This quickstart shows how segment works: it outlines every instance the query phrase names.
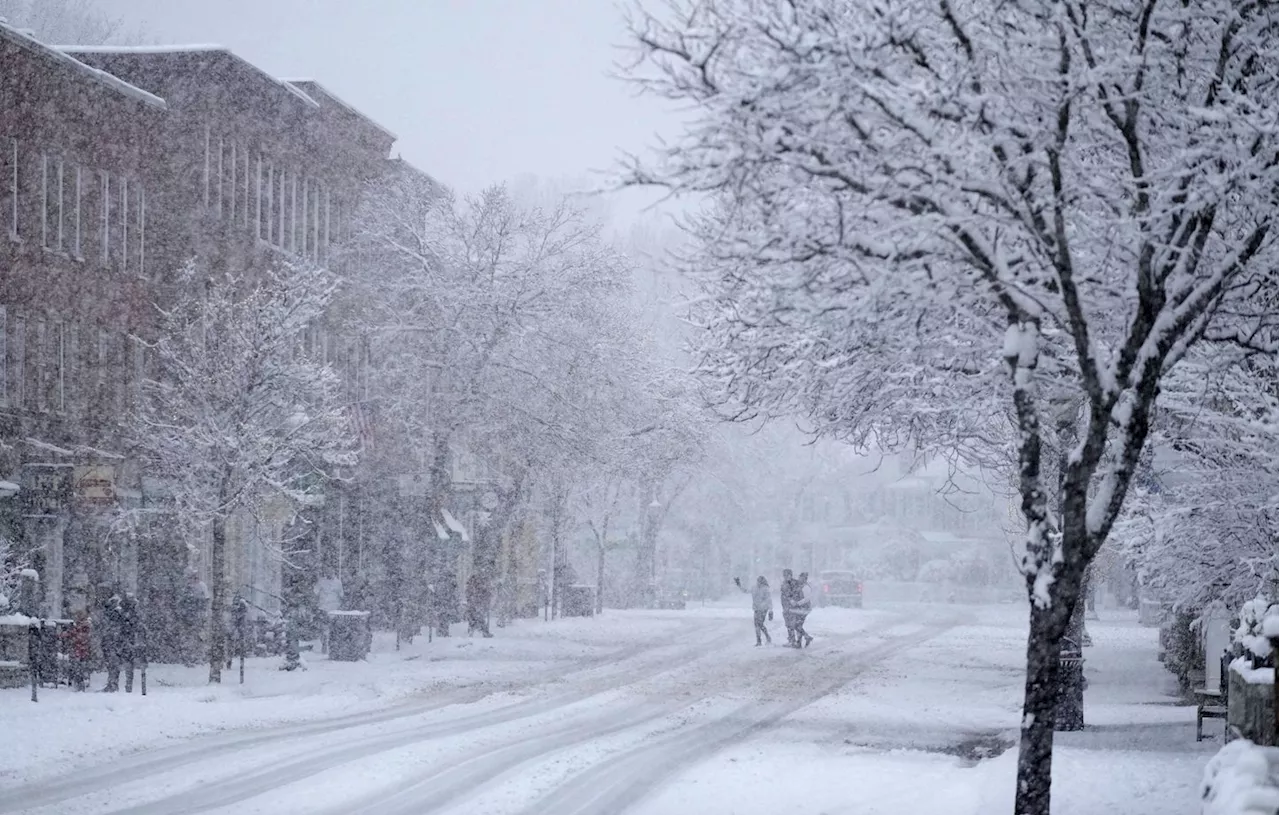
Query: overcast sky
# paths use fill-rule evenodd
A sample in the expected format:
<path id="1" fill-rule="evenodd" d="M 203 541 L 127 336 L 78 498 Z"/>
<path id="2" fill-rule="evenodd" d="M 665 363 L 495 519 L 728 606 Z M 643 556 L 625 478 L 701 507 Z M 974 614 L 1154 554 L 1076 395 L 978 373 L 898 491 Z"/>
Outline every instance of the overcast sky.
<path id="1" fill-rule="evenodd" d="M 104 12 L 145 28 L 148 38 L 165 44 L 222 44 L 280 78 L 314 78 L 400 137 L 396 149 L 408 160 L 457 189 L 474 193 L 488 184 L 530 173 L 549 179 L 581 178 L 593 171 L 610 169 L 621 150 L 640 151 L 660 132 L 671 134 L 676 119 L 655 101 L 636 99 L 630 86 L 609 76 L 626 36 L 622 16 L 614 0 L 96 0 Z M 628 196 L 613 207 L 623 219 L 653 197 Z"/>

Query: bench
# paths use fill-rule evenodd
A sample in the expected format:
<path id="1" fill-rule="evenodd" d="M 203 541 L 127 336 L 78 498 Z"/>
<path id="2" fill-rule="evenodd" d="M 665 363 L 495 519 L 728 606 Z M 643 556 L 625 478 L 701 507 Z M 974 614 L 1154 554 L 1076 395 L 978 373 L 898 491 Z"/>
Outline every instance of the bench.
<path id="1" fill-rule="evenodd" d="M 1230 659 L 1225 652 L 1220 659 L 1221 669 L 1218 688 L 1198 687 L 1193 689 L 1197 702 L 1196 727 L 1196 742 L 1204 740 L 1203 723 L 1205 719 L 1222 719 L 1224 723 L 1224 744 L 1228 739 L 1227 719 L 1228 705 L 1228 690 L 1227 675 Z"/>

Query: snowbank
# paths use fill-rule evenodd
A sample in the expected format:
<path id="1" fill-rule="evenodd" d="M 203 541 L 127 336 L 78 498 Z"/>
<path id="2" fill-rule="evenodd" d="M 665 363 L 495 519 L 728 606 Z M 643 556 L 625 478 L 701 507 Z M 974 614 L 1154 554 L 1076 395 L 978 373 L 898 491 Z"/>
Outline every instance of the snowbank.
<path id="1" fill-rule="evenodd" d="M 1248 657 L 1243 656 L 1237 658 L 1230 663 L 1230 669 L 1238 674 L 1249 684 L 1274 684 L 1274 668 L 1268 667 L 1252 668 L 1252 660 Z"/>
<path id="2" fill-rule="evenodd" d="M 1275 815 L 1280 809 L 1277 802 L 1280 795 L 1280 783 L 1278 779 L 1278 763 L 1280 752 L 1276 747 L 1262 747 L 1240 738 L 1223 747 L 1210 761 L 1205 769 L 1201 787 L 1202 815 Z"/>

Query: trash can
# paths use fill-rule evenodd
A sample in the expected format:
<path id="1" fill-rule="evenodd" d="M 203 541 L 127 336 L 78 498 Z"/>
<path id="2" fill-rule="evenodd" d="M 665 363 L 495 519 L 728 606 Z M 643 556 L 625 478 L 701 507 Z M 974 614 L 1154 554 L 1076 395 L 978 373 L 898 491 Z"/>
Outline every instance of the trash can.
<path id="1" fill-rule="evenodd" d="M 595 587 L 588 585 L 571 585 L 564 590 L 562 616 L 569 617 L 589 617 L 594 615 L 595 607 Z"/>
<path id="2" fill-rule="evenodd" d="M 1058 697 L 1055 709 L 1055 731 L 1077 731 L 1084 729 L 1084 704 L 1083 695 L 1085 687 L 1082 653 L 1074 643 L 1068 640 L 1064 645 L 1059 658 Z"/>
<path id="3" fill-rule="evenodd" d="M 370 625 L 370 611 L 329 611 L 329 659 L 339 661 L 359 661 L 366 658 L 370 650 L 372 635 Z"/>

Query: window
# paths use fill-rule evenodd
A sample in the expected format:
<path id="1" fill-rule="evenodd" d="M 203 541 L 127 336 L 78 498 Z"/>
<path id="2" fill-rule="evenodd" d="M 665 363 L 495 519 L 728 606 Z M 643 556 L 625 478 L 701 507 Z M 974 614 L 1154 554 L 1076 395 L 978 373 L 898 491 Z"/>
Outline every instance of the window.
<path id="1" fill-rule="evenodd" d="M 276 192 L 274 164 L 267 164 L 267 192 L 266 196 L 264 238 L 269 243 L 273 243 L 276 200 Z"/>
<path id="2" fill-rule="evenodd" d="M 104 265 L 110 264 L 110 233 L 111 191 L 110 176 L 106 170 L 100 172 L 101 179 L 100 192 L 100 238 L 101 260 Z"/>
<path id="3" fill-rule="evenodd" d="M 66 325 L 60 321 L 55 321 L 54 326 L 52 349 L 53 354 L 52 409 L 59 413 L 65 412 L 66 404 Z"/>
<path id="4" fill-rule="evenodd" d="M 290 178 L 289 221 L 289 251 L 296 253 L 298 249 L 298 215 L 299 211 L 298 202 L 298 177 L 295 170 Z"/>
<path id="5" fill-rule="evenodd" d="M 323 246 L 323 260 L 328 261 L 329 257 L 331 226 L 331 200 L 329 190 L 325 188 L 324 195 L 324 223 Z"/>
<path id="6" fill-rule="evenodd" d="M 137 268 L 140 275 L 145 274 L 146 202 L 145 189 L 140 183 L 137 187 L 137 203 L 138 239 Z"/>
<path id="7" fill-rule="evenodd" d="M 276 237 L 276 245 L 282 248 L 285 246 L 285 238 L 287 207 L 287 171 L 282 169 L 279 175 L 279 186 L 278 195 L 279 201 L 277 206 L 278 214 L 278 223 Z"/>
<path id="8" fill-rule="evenodd" d="M 79 259 L 83 259 L 82 251 L 81 228 L 82 196 L 82 166 L 77 165 L 74 171 L 72 183 L 71 234 L 71 248 L 73 256 Z"/>
<path id="9" fill-rule="evenodd" d="M 202 179 L 203 185 L 203 201 L 206 208 L 208 208 L 210 203 L 210 160 L 211 136 L 209 128 L 206 126 L 204 132 L 204 154 L 203 175 Z"/>
<path id="10" fill-rule="evenodd" d="M 47 347 L 47 323 L 42 319 L 36 321 L 34 325 L 34 334 L 29 352 L 30 363 L 28 368 L 30 377 L 29 390 L 32 396 L 31 407 L 38 411 L 43 412 L 47 410 L 49 406 L 47 396 L 48 368 L 47 363 L 48 354 Z"/>
<path id="11" fill-rule="evenodd" d="M 108 375 L 109 359 L 109 336 L 105 330 L 99 329 L 95 361 L 96 377 L 95 388 L 97 396 L 94 402 L 94 410 L 101 414 L 109 415 L 111 394 L 111 379 Z"/>
<path id="12" fill-rule="evenodd" d="M 8 370 L 7 351 L 7 312 L 4 306 L 0 304 L 0 406 L 8 403 L 8 387 L 7 374 Z"/>
<path id="13" fill-rule="evenodd" d="M 300 253 L 305 258 L 309 258 L 311 249 L 309 240 L 308 227 L 309 196 L 308 195 L 311 180 L 304 177 L 302 187 L 301 212 L 300 220 L 301 240 Z"/>
<path id="14" fill-rule="evenodd" d="M 47 154 L 40 156 L 40 198 L 43 203 L 40 212 L 40 244 L 47 249 L 63 249 L 63 161 Z"/>
<path id="15" fill-rule="evenodd" d="M 247 147 L 241 150 L 242 156 L 242 162 L 244 169 L 244 203 L 242 209 L 242 216 L 243 226 L 247 228 L 249 226 L 250 208 L 250 155 Z"/>
<path id="16" fill-rule="evenodd" d="M 260 153 L 256 163 L 255 179 L 255 234 L 257 239 L 263 239 L 262 219 L 263 207 L 262 199 L 263 193 L 263 161 Z"/>
<path id="17" fill-rule="evenodd" d="M 216 211 L 219 216 L 222 216 L 224 209 L 224 157 L 225 147 L 224 140 L 220 137 L 217 144 L 217 167 L 216 165 L 217 177 Z"/>
<path id="18" fill-rule="evenodd" d="M 13 361 L 12 376 L 13 387 L 11 395 L 12 403 L 15 407 L 23 408 L 25 404 L 25 346 L 26 342 L 25 331 L 25 321 L 20 318 L 14 319 L 13 342 L 11 357 Z"/>
<path id="19" fill-rule="evenodd" d="M 8 183 L 9 205 L 8 211 L 9 219 L 9 229 L 10 239 L 19 240 L 19 177 L 18 142 L 17 138 L 11 138 L 8 152 L 9 166 L 6 175 Z"/>
<path id="20" fill-rule="evenodd" d="M 64 403 L 69 411 L 76 412 L 83 398 L 81 379 L 82 366 L 79 351 L 79 326 L 74 322 L 66 326 L 66 339 L 64 349 Z"/>
<path id="21" fill-rule="evenodd" d="M 129 182 L 127 178 L 122 178 L 120 182 L 121 200 L 119 254 L 121 269 L 128 269 L 129 239 Z"/>

